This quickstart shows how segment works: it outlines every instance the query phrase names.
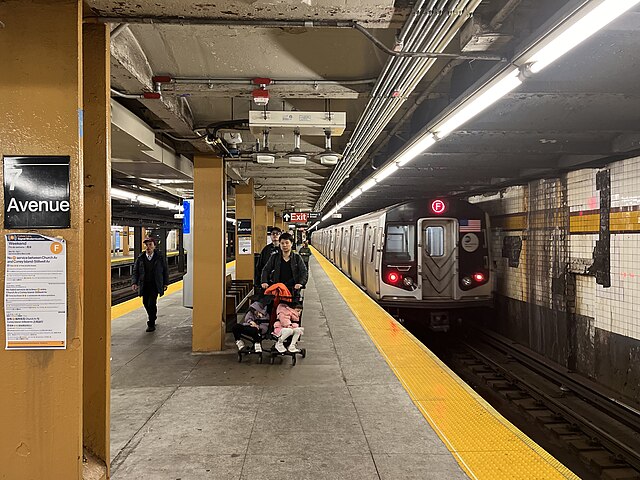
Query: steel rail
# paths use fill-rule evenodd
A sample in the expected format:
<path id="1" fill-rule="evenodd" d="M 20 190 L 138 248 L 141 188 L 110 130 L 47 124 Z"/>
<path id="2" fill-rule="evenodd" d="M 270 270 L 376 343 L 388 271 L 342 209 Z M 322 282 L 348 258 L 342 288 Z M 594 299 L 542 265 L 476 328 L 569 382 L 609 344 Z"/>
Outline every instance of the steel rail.
<path id="1" fill-rule="evenodd" d="M 560 412 L 565 416 L 580 424 L 584 429 L 599 439 L 604 447 L 617 454 L 622 455 L 629 464 L 636 469 L 640 469 L 640 452 L 633 447 L 619 440 L 603 429 L 558 400 L 550 396 L 538 388 L 523 380 L 517 375 L 469 343 L 462 341 L 461 343 L 474 354 L 508 378 L 515 381 L 534 396 L 545 402 L 545 404 Z M 477 331 L 483 336 L 481 340 L 493 347 L 511 356 L 525 365 L 529 369 L 550 380 L 563 386 L 572 385 L 576 387 L 574 391 L 579 397 L 637 432 L 636 427 L 621 420 L 616 414 L 612 415 L 609 407 L 619 408 L 619 404 L 609 401 L 605 403 L 594 399 L 593 392 L 590 388 L 581 386 L 575 381 L 560 374 L 536 359 L 524 354 L 520 351 L 507 343 L 503 342 L 484 331 Z M 608 398 L 598 394 L 598 398 Z M 579 391 L 587 393 L 582 396 Z M 639 416 L 635 421 L 640 420 Z"/>

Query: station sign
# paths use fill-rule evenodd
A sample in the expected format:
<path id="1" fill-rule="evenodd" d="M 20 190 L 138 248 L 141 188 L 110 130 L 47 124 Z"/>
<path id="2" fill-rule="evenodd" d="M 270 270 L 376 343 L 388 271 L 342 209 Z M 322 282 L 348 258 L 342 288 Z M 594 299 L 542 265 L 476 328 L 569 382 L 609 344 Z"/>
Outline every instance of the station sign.
<path id="1" fill-rule="evenodd" d="M 237 219 L 236 226 L 237 224 L 237 234 L 240 235 L 250 235 L 252 234 L 252 230 L 251 219 Z"/>
<path id="2" fill-rule="evenodd" d="M 70 228 L 70 156 L 3 156 L 4 182 L 4 228 L 8 229 L 25 228 Z"/>
<path id="3" fill-rule="evenodd" d="M 311 220 L 315 220 L 320 218 L 320 212 L 283 212 L 283 221 L 291 223 L 307 223 Z"/>

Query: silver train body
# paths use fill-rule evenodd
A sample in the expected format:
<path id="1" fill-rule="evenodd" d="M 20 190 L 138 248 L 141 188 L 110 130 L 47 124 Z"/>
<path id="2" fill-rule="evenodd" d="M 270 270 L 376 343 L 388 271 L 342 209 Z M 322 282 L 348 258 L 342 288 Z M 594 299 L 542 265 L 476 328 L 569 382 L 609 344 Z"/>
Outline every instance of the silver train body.
<path id="1" fill-rule="evenodd" d="M 428 199 L 423 201 L 411 201 L 361 216 L 314 232 L 311 239 L 313 246 L 384 307 L 430 309 L 430 327 L 436 330 L 448 330 L 450 314 L 459 309 L 492 305 L 493 280 L 490 269 L 491 261 L 489 245 L 489 216 L 474 204 L 459 200 Z"/>

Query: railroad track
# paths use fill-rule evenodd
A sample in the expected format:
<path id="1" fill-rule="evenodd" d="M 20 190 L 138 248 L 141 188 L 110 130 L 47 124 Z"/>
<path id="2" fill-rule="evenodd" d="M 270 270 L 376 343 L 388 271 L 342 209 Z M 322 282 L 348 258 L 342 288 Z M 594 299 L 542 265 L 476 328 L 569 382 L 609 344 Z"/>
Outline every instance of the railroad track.
<path id="1" fill-rule="evenodd" d="M 600 478 L 610 480 L 623 480 L 640 479 L 640 411 L 593 382 L 572 373 L 519 345 L 494 333 L 483 330 L 475 330 L 467 339 L 456 339 L 452 346 L 453 354 L 446 360 L 465 380 L 486 386 L 482 390 L 489 390 L 517 408 L 538 426 L 559 441 L 571 455 L 578 458 L 593 474 L 592 478 Z"/>
<path id="2" fill-rule="evenodd" d="M 131 283 L 130 277 L 124 277 L 122 278 L 114 278 L 111 285 L 112 291 L 112 306 L 134 298 L 139 295 L 131 290 Z M 178 271 L 177 266 L 174 269 L 170 268 L 169 273 L 169 283 L 171 284 L 180 281 L 183 277 L 183 273 Z"/>

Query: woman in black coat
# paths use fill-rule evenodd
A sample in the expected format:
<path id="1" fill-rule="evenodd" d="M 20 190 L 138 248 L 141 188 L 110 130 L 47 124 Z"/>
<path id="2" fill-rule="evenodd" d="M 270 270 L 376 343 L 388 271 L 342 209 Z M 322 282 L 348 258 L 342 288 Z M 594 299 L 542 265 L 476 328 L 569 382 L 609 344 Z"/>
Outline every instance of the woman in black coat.
<path id="1" fill-rule="evenodd" d="M 295 297 L 301 288 L 305 286 L 308 280 L 308 271 L 303 260 L 300 255 L 292 251 L 293 238 L 289 233 L 285 233 L 280 236 L 280 252 L 271 255 L 261 274 L 261 285 L 264 289 L 268 288 L 269 284 L 282 283 L 286 286 Z"/>

